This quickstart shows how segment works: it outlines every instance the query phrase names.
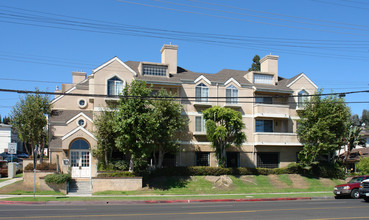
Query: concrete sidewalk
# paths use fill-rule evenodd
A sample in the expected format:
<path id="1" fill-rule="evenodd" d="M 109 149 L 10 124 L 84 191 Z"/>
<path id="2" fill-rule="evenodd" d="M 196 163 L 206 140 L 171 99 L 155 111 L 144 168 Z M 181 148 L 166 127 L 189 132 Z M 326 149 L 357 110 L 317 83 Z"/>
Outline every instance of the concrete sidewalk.
<path id="1" fill-rule="evenodd" d="M 9 185 L 18 181 L 23 180 L 23 177 L 20 177 L 11 179 L 9 178 L 8 180 L 1 182 L 0 183 L 0 188 L 1 188 L 5 186 Z"/>

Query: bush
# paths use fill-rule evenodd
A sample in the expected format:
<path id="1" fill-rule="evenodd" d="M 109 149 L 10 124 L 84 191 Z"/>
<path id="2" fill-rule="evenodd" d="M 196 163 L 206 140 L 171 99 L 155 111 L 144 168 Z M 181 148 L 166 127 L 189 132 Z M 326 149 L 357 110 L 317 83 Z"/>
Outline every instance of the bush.
<path id="1" fill-rule="evenodd" d="M 109 162 L 106 166 L 103 162 L 99 162 L 98 166 L 98 170 L 101 171 L 121 171 L 128 170 L 129 166 L 129 165 L 126 161 L 122 160 L 116 160 L 118 161 L 113 161 Z"/>
<path id="2" fill-rule="evenodd" d="M 136 176 L 135 173 L 127 172 L 129 171 L 125 171 L 123 172 L 108 172 L 98 173 L 97 177 L 103 178 L 118 177 L 134 177 Z"/>
<path id="3" fill-rule="evenodd" d="M 365 158 L 361 158 L 360 160 L 356 165 L 356 167 L 357 171 L 361 173 L 362 174 L 369 174 L 369 157 L 363 157 Z"/>
<path id="4" fill-rule="evenodd" d="M 51 171 L 49 170 L 55 171 L 56 169 L 56 164 L 52 164 L 45 162 L 41 163 L 43 164 L 36 164 L 36 170 L 44 170 L 44 171 L 46 170 Z M 33 171 L 33 163 L 28 164 L 25 168 L 26 169 L 24 170 Z"/>
<path id="5" fill-rule="evenodd" d="M 48 183 L 60 184 L 65 183 L 71 180 L 71 178 L 70 174 L 50 174 L 45 176 L 45 182 Z"/>

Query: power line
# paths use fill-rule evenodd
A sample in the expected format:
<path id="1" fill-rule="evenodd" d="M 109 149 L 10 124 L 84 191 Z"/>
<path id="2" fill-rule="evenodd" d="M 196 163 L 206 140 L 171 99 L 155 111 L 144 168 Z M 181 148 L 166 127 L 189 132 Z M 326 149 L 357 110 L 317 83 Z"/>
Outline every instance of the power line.
<path id="1" fill-rule="evenodd" d="M 153 96 L 130 96 L 118 95 L 96 94 L 71 93 L 69 92 L 54 92 L 42 91 L 22 90 L 4 89 L 0 89 L 0 92 L 9 92 L 23 94 L 36 94 L 47 95 L 70 96 L 76 96 L 89 97 L 112 98 L 132 98 L 149 99 L 153 98 L 154 99 L 196 99 L 196 100 L 202 97 L 188 97 L 184 96 L 164 97 L 160 97 L 152 95 Z M 325 96 L 333 95 L 337 95 L 343 97 L 350 94 L 365 93 L 369 93 L 369 90 L 362 90 L 360 91 L 339 92 L 333 93 L 311 94 L 306 95 L 302 95 L 302 97 Z M 266 97 L 270 98 L 272 96 L 239 96 L 238 99 L 253 99 L 257 98 Z M 273 98 L 284 98 L 299 97 L 299 95 L 274 95 Z M 208 99 L 230 99 L 234 97 L 205 97 Z"/>

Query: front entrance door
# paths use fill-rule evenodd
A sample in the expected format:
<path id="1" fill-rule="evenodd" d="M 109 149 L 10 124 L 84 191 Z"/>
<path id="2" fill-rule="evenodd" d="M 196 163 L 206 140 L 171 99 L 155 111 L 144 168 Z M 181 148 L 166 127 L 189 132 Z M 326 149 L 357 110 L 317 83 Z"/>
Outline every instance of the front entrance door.
<path id="1" fill-rule="evenodd" d="M 87 150 L 72 150 L 70 154 L 71 168 L 71 172 L 72 178 L 78 178 L 89 177 L 91 176 L 90 161 L 90 152 Z"/>

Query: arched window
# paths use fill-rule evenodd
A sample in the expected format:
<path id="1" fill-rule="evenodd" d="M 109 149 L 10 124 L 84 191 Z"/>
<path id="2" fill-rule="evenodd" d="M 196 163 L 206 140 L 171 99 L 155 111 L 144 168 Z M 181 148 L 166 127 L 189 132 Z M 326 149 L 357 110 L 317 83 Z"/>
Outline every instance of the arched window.
<path id="1" fill-rule="evenodd" d="M 226 88 L 226 103 L 237 104 L 238 102 L 238 90 L 235 86 L 231 85 L 230 86 Z"/>
<path id="2" fill-rule="evenodd" d="M 74 141 L 73 142 L 70 147 L 71 150 L 89 150 L 90 147 L 88 142 L 82 139 L 78 139 Z"/>
<path id="3" fill-rule="evenodd" d="M 108 80 L 107 85 L 108 86 L 107 90 L 108 96 L 118 95 L 122 93 L 123 89 L 123 81 L 118 78 L 116 76 Z"/>
<path id="4" fill-rule="evenodd" d="M 196 102 L 208 102 L 209 91 L 207 86 L 205 84 L 201 83 L 197 85 L 195 91 L 196 89 L 196 95 L 195 93 L 196 98 Z"/>
<path id="5" fill-rule="evenodd" d="M 300 108 L 304 108 L 304 107 L 306 103 L 309 99 L 308 95 L 309 95 L 305 90 L 301 90 L 298 94 L 298 103 L 297 107 Z"/>

